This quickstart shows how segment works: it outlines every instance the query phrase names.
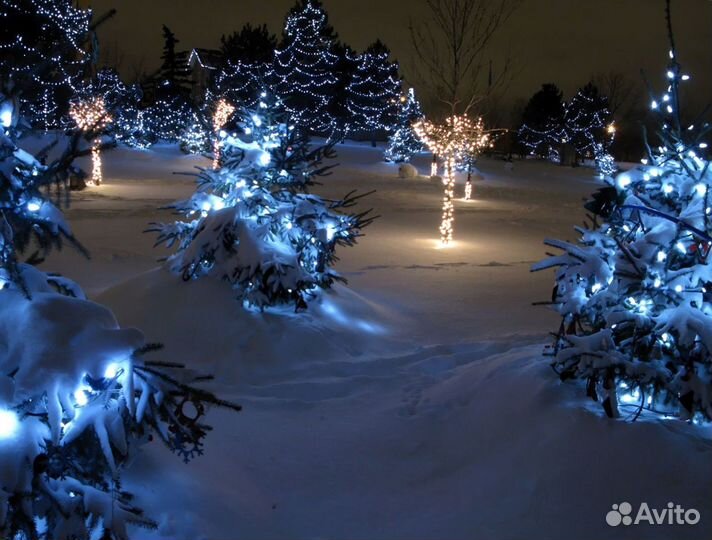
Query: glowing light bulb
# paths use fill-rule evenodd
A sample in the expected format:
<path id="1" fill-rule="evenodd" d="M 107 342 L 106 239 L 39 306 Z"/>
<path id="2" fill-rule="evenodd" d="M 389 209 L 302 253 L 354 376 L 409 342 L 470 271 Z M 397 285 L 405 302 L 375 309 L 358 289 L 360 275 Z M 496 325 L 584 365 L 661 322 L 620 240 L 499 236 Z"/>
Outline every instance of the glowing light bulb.
<path id="1" fill-rule="evenodd" d="M 660 278 L 656 278 L 654 281 L 654 287 L 657 288 L 661 287 L 662 283 L 662 282 Z"/>
<path id="2" fill-rule="evenodd" d="M 328 224 L 326 228 L 326 233 L 327 241 L 332 241 L 334 238 L 336 233 L 336 229 L 332 224 Z"/>
<path id="3" fill-rule="evenodd" d="M 17 415 L 13 410 L 2 409 L 0 412 L 0 439 L 9 439 L 14 437 L 18 430 L 19 426 L 19 420 Z"/>
<path id="4" fill-rule="evenodd" d="M 256 115 L 252 115 L 252 120 L 254 124 L 256 127 L 260 127 L 262 125 L 262 121 L 260 117 Z"/>
<path id="5" fill-rule="evenodd" d="M 41 204 L 36 201 L 31 201 L 27 203 L 26 207 L 29 212 L 36 212 L 40 210 L 41 206 Z"/>
<path id="6" fill-rule="evenodd" d="M 625 189 L 627 187 L 632 183 L 632 179 L 626 174 L 621 174 L 623 175 L 620 175 L 617 181 L 618 184 L 621 189 Z"/>
<path id="7" fill-rule="evenodd" d="M 677 285 L 675 286 L 675 290 L 677 293 L 681 293 L 683 290 L 683 286 L 681 285 Z"/>
<path id="8" fill-rule="evenodd" d="M 708 147 L 708 144 L 704 142 L 703 142 L 698 145 L 700 149 L 704 149 Z"/>
<path id="9" fill-rule="evenodd" d="M 472 185 L 471 181 L 468 180 L 465 187 L 465 200 L 471 200 L 472 196 Z"/>
<path id="10" fill-rule="evenodd" d="M 262 166 L 266 166 L 270 164 L 271 161 L 271 157 L 270 153 L 265 151 L 260 154 L 259 158 L 259 162 Z"/>
<path id="11" fill-rule="evenodd" d="M 9 128 L 12 123 L 12 111 L 10 110 L 4 110 L 0 112 L 0 122 L 3 126 L 7 128 L 8 126 Z"/>
<path id="12" fill-rule="evenodd" d="M 602 288 L 602 284 L 600 283 L 594 283 L 591 290 L 592 290 L 592 293 L 595 293 L 601 290 Z"/>
<path id="13" fill-rule="evenodd" d="M 674 189 L 672 185 L 670 184 L 666 184 L 663 188 L 663 192 L 666 194 L 670 194 L 672 193 Z"/>
<path id="14" fill-rule="evenodd" d="M 663 251 L 659 251 L 657 255 L 657 261 L 660 262 L 664 262 L 667 258 L 667 254 Z"/>
<path id="15" fill-rule="evenodd" d="M 704 184 L 700 183 L 695 186 L 695 190 L 697 194 L 701 197 L 705 195 L 707 191 L 707 186 Z"/>
<path id="16" fill-rule="evenodd" d="M 85 390 L 83 387 L 78 389 L 74 392 L 74 398 L 77 405 L 81 407 L 85 406 L 88 402 L 88 398 L 86 394 Z"/>
<path id="17" fill-rule="evenodd" d="M 104 379 L 115 379 L 121 369 L 121 364 L 113 362 L 108 365 L 105 370 L 104 375 Z"/>

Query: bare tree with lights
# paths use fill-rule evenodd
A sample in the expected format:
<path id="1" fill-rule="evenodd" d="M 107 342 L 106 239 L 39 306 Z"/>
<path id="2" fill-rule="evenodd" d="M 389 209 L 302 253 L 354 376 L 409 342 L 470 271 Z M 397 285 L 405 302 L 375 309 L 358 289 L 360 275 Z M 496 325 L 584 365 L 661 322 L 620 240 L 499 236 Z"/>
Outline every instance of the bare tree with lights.
<path id="1" fill-rule="evenodd" d="M 450 115 L 465 114 L 506 83 L 511 72 L 511 63 L 509 58 L 496 77 L 492 75 L 488 54 L 492 39 L 521 3 L 521 0 L 426 0 L 428 11 L 427 21 L 419 24 L 411 21 L 410 30 L 411 41 L 420 67 L 416 69 L 417 77 L 430 95 L 448 107 Z"/>

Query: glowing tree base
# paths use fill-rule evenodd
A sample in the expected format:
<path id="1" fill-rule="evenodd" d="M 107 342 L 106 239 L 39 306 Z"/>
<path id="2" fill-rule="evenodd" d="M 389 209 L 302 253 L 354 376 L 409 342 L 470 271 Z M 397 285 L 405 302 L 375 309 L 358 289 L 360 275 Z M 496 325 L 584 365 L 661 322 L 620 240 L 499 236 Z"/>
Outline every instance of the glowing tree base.
<path id="1" fill-rule="evenodd" d="M 454 198 L 455 178 L 453 173 L 455 162 L 454 157 L 448 156 L 445 165 L 445 174 L 444 181 L 445 187 L 444 191 L 442 220 L 440 227 L 441 242 L 444 246 L 448 244 L 453 240 L 454 218 Z"/>
<path id="2" fill-rule="evenodd" d="M 101 185 L 103 178 L 102 162 L 100 150 L 100 143 L 98 138 L 93 143 L 91 151 L 92 167 L 92 172 L 91 179 L 87 183 L 88 186 L 97 186 Z"/>
<path id="3" fill-rule="evenodd" d="M 472 200 L 472 183 L 470 179 L 468 179 L 465 188 L 465 194 L 464 199 L 470 201 L 468 200 Z"/>
<path id="4" fill-rule="evenodd" d="M 221 130 L 235 110 L 235 107 L 224 99 L 220 99 L 217 104 L 215 113 L 213 117 L 213 130 L 215 134 L 215 140 L 213 148 L 213 169 L 217 169 L 220 164 L 221 140 Z"/>

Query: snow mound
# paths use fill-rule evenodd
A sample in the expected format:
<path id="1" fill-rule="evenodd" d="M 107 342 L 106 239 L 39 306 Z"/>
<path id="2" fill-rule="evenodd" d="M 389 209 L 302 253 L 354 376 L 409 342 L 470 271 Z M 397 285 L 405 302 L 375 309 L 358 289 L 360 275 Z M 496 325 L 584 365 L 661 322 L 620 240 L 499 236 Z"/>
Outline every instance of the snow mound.
<path id="1" fill-rule="evenodd" d="M 307 311 L 295 314 L 290 308 L 261 311 L 244 309 L 227 283 L 213 279 L 185 281 L 164 269 L 160 268 L 142 274 L 104 292 L 99 298 L 100 302 L 110 306 L 122 324 L 140 327 L 151 340 L 164 343 L 166 356 L 212 374 L 228 383 L 260 381 L 274 372 L 283 372 L 310 364 L 345 358 L 358 358 L 373 352 L 402 350 L 405 345 L 394 336 L 401 323 L 400 317 L 389 310 L 362 297 L 346 287 L 339 285 L 312 300 Z"/>
<path id="2" fill-rule="evenodd" d="M 144 336 L 136 329 L 121 329 L 110 310 L 87 300 L 60 295 L 50 289 L 45 280 L 42 287 L 41 273 L 30 267 L 24 267 L 23 274 L 32 293 L 31 301 L 21 291 L 14 289 L 0 290 L 0 341 L 2 348 L 0 359 L 0 400 L 9 403 L 26 399 L 47 392 L 51 394 L 63 388 L 74 388 L 86 373 L 97 379 L 102 376 L 107 366 L 118 359 L 123 361 L 144 344 Z"/>
<path id="3" fill-rule="evenodd" d="M 419 175 L 417 168 L 411 164 L 407 163 L 401 163 L 398 168 L 398 174 L 400 178 L 408 179 L 417 178 Z"/>
<path id="4" fill-rule="evenodd" d="M 532 340 L 515 336 L 511 340 L 422 347 L 397 355 L 327 362 L 286 374 L 283 380 L 242 388 L 241 395 L 247 402 L 236 433 L 217 431 L 207 458 L 179 476 L 147 466 L 146 473 L 133 481 L 149 483 L 159 473 L 168 485 L 150 513 L 171 515 L 171 508 L 190 508 L 162 533 L 180 540 L 192 538 L 187 532 L 175 537 L 170 531 L 196 529 L 210 539 L 224 538 L 237 525 L 246 538 L 341 538 L 345 530 L 353 538 L 467 539 L 480 532 L 489 538 L 523 538 L 538 530 L 545 538 L 595 540 L 611 533 L 604 520 L 613 503 L 645 501 L 663 508 L 669 499 L 688 508 L 706 508 L 709 489 L 698 489 L 712 473 L 712 447 L 699 430 L 678 422 L 642 421 L 632 424 L 608 420 L 587 406 L 576 385 L 556 385 L 556 376 L 541 357 L 541 345 L 526 345 Z M 675 538 L 702 538 L 709 534 L 710 524 L 675 529 Z M 671 538 L 670 530 L 663 527 L 651 529 L 650 538 Z M 297 390 L 311 406 L 295 407 Z M 158 463 L 165 457 L 157 452 L 151 459 Z M 232 464 L 226 476 L 224 463 Z M 217 422 L 228 419 L 221 412 Z"/>

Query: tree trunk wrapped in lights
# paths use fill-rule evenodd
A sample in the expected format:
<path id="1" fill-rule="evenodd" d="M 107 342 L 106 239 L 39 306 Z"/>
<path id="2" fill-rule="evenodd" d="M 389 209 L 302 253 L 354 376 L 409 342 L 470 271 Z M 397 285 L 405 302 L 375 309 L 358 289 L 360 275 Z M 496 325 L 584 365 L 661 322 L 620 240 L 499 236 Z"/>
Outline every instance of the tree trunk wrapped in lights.
<path id="1" fill-rule="evenodd" d="M 448 117 L 443 124 L 436 124 L 426 120 L 422 120 L 414 124 L 414 128 L 419 137 L 434 154 L 443 156 L 445 165 L 443 182 L 445 186 L 444 190 L 442 219 L 440 227 L 440 238 L 443 245 L 449 244 L 453 240 L 454 220 L 454 213 L 455 167 L 458 157 L 477 155 L 483 149 L 490 144 L 490 136 L 484 129 L 484 124 L 481 117 L 474 121 L 465 115 Z M 434 167 L 438 166 L 435 160 Z"/>
<path id="2" fill-rule="evenodd" d="M 235 107 L 224 99 L 220 99 L 217 103 L 213 119 L 214 144 L 213 147 L 213 167 L 214 169 L 218 168 L 220 161 L 220 143 L 221 139 L 220 132 L 236 109 Z"/>
<path id="3" fill-rule="evenodd" d="M 106 109 L 103 97 L 99 96 L 82 101 L 73 103 L 70 109 L 70 115 L 80 130 L 87 132 L 92 132 L 99 133 L 108 126 L 112 119 Z M 92 170 L 91 179 L 87 185 L 96 186 L 101 184 L 103 179 L 101 158 L 100 151 L 101 138 L 98 134 L 92 141 L 91 159 L 92 157 Z"/>

